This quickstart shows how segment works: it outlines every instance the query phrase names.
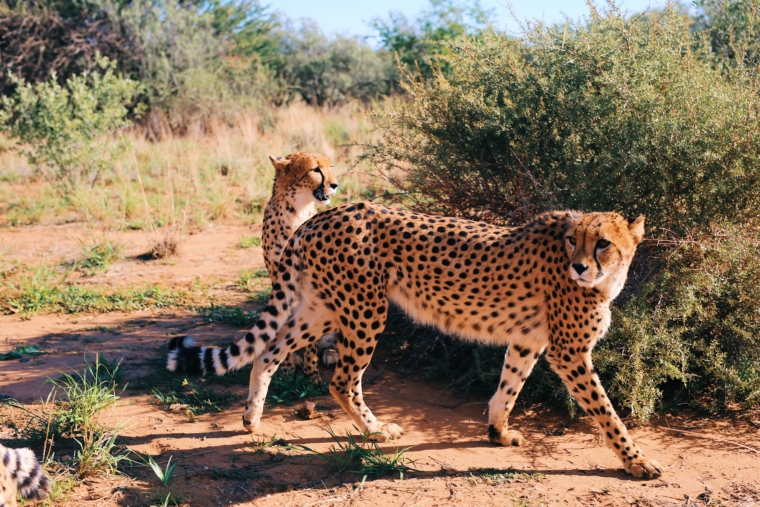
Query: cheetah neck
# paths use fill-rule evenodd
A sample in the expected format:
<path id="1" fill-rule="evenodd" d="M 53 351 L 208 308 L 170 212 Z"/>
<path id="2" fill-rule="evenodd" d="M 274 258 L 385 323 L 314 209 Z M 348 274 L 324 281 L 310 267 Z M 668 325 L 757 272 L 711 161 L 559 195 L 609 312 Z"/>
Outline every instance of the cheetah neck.
<path id="1" fill-rule="evenodd" d="M 271 276 L 274 276 L 276 266 L 288 242 L 297 229 L 307 220 L 316 213 L 316 206 L 312 195 L 292 189 L 280 189 L 276 184 L 272 196 L 266 207 L 263 221 L 262 244 L 266 264 Z"/>

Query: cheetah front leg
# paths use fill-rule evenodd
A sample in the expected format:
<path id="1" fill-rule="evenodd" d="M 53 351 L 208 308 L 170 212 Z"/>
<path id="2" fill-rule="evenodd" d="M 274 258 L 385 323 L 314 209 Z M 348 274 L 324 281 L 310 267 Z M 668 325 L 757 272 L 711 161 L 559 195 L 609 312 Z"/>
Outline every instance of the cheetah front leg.
<path id="1" fill-rule="evenodd" d="M 372 439 L 381 441 L 396 439 L 403 435 L 403 429 L 394 423 L 384 423 L 378 420 L 364 402 L 361 382 L 363 374 L 371 359 L 375 348 L 378 336 L 384 326 L 384 315 L 379 326 L 373 325 L 374 332 L 368 327 L 364 330 L 352 330 L 346 326 L 337 339 L 338 362 L 330 384 L 330 391 L 336 400 L 362 431 L 366 432 Z"/>
<path id="2" fill-rule="evenodd" d="M 508 347 L 501 376 L 499 387 L 489 403 L 489 418 L 488 435 L 491 442 L 496 444 L 517 446 L 522 445 L 524 440 L 520 431 L 508 430 L 508 418 L 514 406 L 517 397 L 542 351 L 526 348 L 515 344 Z"/>
<path id="3" fill-rule="evenodd" d="M 592 416 L 602 431 L 607 445 L 621 460 L 626 471 L 638 478 L 654 479 L 662 474 L 662 467 L 655 461 L 645 457 L 643 452 L 635 445 L 625 426 L 615 412 L 592 365 L 590 352 L 582 352 L 569 348 L 552 350 L 547 354 L 547 358 L 586 413 Z"/>

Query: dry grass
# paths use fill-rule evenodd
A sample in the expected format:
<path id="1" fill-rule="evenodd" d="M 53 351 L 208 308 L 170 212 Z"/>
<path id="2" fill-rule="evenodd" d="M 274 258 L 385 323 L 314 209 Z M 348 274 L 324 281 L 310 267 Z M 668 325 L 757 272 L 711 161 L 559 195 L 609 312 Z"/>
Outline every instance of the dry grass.
<path id="1" fill-rule="evenodd" d="M 48 183 L 35 177 L 33 170 L 6 139 L 0 140 L 0 227 L 73 222 L 86 222 L 97 227 L 146 230 L 157 237 L 155 253 L 159 256 L 172 253 L 178 236 L 187 228 L 202 228 L 216 222 L 252 224 L 260 221 L 263 207 L 271 191 L 271 182 L 274 174 L 268 155 L 285 155 L 294 151 L 315 151 L 324 153 L 334 161 L 342 185 L 337 202 L 353 201 L 373 195 L 367 167 L 355 166 L 361 143 L 369 142 L 373 136 L 370 121 L 357 104 L 331 110 L 315 109 L 302 104 L 295 104 L 287 107 L 242 113 L 233 124 L 217 123 L 190 126 L 186 135 L 179 137 L 166 132 L 160 142 L 150 142 L 141 130 L 135 129 L 127 134 L 131 147 L 96 187 L 84 186 L 63 197 Z M 168 228 L 174 230 L 173 234 L 155 233 Z"/>

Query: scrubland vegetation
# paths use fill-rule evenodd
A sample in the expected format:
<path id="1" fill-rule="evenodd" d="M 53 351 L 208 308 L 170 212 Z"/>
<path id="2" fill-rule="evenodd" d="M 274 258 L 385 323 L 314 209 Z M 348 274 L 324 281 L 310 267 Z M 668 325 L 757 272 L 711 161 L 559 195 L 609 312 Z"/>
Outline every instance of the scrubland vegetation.
<path id="1" fill-rule="evenodd" d="M 302 150 L 323 152 L 336 162 L 342 186 L 335 203 L 373 198 L 428 211 L 512 226 L 545 209 L 614 210 L 632 218 L 646 214 L 648 233 L 631 270 L 628 285 L 616 303 L 611 331 L 595 352 L 595 361 L 616 404 L 643 421 L 658 411 L 688 406 L 708 411 L 754 409 L 760 402 L 760 155 L 757 2 L 700 2 L 689 14 L 675 6 L 638 14 L 621 13 L 614 5 L 596 6 L 586 18 L 552 26 L 527 21 L 519 38 L 487 26 L 489 11 L 437 0 L 414 22 L 395 14 L 371 23 L 380 44 L 375 48 L 359 38 L 325 35 L 312 23 L 296 24 L 256 2 L 209 0 L 84 0 L 77 2 L 0 0 L 0 52 L 3 66 L 0 153 L 0 222 L 4 228 L 79 222 L 95 231 L 144 230 L 157 244 L 153 258 L 170 256 L 185 232 L 218 222 L 259 223 L 274 174 L 267 157 Z M 186 305 L 191 298 L 141 287 L 128 294 L 94 294 L 64 280 L 67 267 L 3 265 L 0 309 L 19 313 L 129 310 L 136 305 Z M 398 365 L 464 389 L 494 388 L 504 351 L 461 344 L 396 317 L 390 329 L 403 353 Z M 577 411 L 560 382 L 542 361 L 520 397 L 531 402 L 551 402 Z M 115 246 L 89 245 L 79 269 L 94 273 L 120 252 Z M 248 314 L 212 306 L 209 314 L 245 322 Z M 259 273 L 241 274 L 240 290 L 258 290 Z M 258 245 L 253 236 L 240 238 L 240 249 Z M 46 45 L 39 58 L 30 56 L 38 43 Z"/>

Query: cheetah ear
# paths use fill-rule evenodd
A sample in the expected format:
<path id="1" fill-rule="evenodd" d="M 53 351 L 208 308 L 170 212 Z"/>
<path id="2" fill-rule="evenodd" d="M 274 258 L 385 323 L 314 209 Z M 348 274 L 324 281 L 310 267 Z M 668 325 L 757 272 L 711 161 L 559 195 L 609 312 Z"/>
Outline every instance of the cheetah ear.
<path id="1" fill-rule="evenodd" d="M 291 161 L 289 159 L 282 157 L 275 157 L 270 155 L 269 157 L 276 171 L 279 172 L 285 169 L 289 165 Z"/>
<path id="2" fill-rule="evenodd" d="M 583 213 L 575 211 L 567 211 L 565 215 L 565 221 L 567 225 L 568 226 L 569 226 L 574 223 L 581 219 L 583 215 Z"/>
<path id="3" fill-rule="evenodd" d="M 645 222 L 645 217 L 641 214 L 634 222 L 629 224 L 629 230 L 633 236 L 634 241 L 637 246 L 642 240 L 645 232 L 644 224 Z"/>

